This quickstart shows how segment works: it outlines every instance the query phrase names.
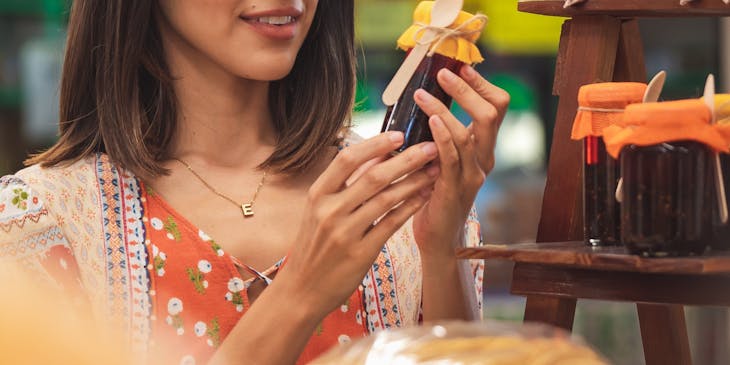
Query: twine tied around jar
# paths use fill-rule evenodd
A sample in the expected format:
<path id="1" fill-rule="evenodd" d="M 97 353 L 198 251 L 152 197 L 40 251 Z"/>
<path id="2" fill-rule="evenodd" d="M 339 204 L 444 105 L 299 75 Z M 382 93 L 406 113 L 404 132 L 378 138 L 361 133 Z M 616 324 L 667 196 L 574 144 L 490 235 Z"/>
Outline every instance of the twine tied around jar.
<path id="1" fill-rule="evenodd" d="M 418 27 L 413 36 L 414 43 L 423 46 L 429 46 L 428 57 L 432 56 L 445 40 L 456 38 L 468 38 L 468 37 L 481 34 L 488 22 L 488 17 L 483 14 L 476 14 L 455 28 L 441 27 L 437 27 L 421 22 L 414 22 L 414 26 Z M 476 22 L 480 22 L 477 28 L 469 29 L 470 26 Z M 433 36 L 426 38 L 423 37 L 424 34 L 429 34 L 429 30 Z"/>
<path id="2" fill-rule="evenodd" d="M 623 113 L 625 109 L 621 109 L 615 108 L 617 109 L 600 108 L 590 107 L 580 106 L 579 108 L 578 106 L 578 111 L 598 112 L 609 113 Z"/>
<path id="3" fill-rule="evenodd" d="M 589 136 L 598 137 L 603 136 L 603 130 L 607 127 L 614 124 L 620 124 L 622 119 L 624 110 L 628 105 L 641 102 L 647 88 L 647 84 L 634 82 L 611 82 L 584 85 L 579 89 L 578 98 L 578 107 L 571 133 L 571 140 L 581 140 Z"/>
<path id="4" fill-rule="evenodd" d="M 414 11 L 412 22 L 408 28 L 401 34 L 397 41 L 397 48 L 407 52 L 414 49 L 427 49 L 429 57 L 436 53 L 471 65 L 482 62 L 483 58 L 478 48 L 475 44 L 486 27 L 488 22 L 488 17 L 483 14 L 475 14 L 461 10 L 453 21 L 447 26 L 442 23 L 432 26 L 434 1 L 421 1 Z"/>

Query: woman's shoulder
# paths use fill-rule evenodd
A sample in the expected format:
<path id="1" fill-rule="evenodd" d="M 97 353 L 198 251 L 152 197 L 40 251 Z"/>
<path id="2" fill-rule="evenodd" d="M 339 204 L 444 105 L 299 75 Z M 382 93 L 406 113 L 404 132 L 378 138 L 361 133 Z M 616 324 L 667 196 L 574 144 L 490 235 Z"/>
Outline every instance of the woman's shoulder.
<path id="1" fill-rule="evenodd" d="M 80 225 L 88 227 L 98 221 L 100 210 L 101 185 L 105 180 L 110 181 L 111 185 L 118 184 L 118 179 L 114 179 L 119 173 L 104 154 L 96 154 L 77 161 L 50 167 L 32 165 L 13 174 L 0 178 L 0 241 L 18 240 L 24 237 L 53 229 L 59 230 L 58 234 L 71 239 L 82 235 L 91 229 L 80 230 Z"/>
<path id="2" fill-rule="evenodd" d="M 37 194 L 24 179 L 16 175 L 11 175 L 0 178 L 0 244 L 7 248 L 1 251 L 17 251 L 9 246 L 14 242 L 18 242 L 20 237 L 29 233 L 35 232 L 41 227 L 52 225 L 48 216 L 48 211 Z M 0 257 L 5 256 L 0 252 Z"/>
<path id="3" fill-rule="evenodd" d="M 29 187 L 40 190 L 56 190 L 54 186 L 58 184 L 68 187 L 72 187 L 75 183 L 79 183 L 87 185 L 91 183 L 95 174 L 95 161 L 102 156 L 98 155 L 84 158 L 74 162 L 59 164 L 61 165 L 45 167 L 40 164 L 32 165 L 21 170 L 12 175 L 4 177 L 5 180 L 21 181 Z"/>
<path id="4" fill-rule="evenodd" d="M 36 235 L 58 225 L 58 219 L 54 211 L 58 205 L 68 206 L 71 199 L 78 196 L 80 192 L 77 188 L 90 182 L 91 178 L 89 158 L 74 163 L 59 167 L 43 167 L 39 165 L 30 166 L 12 175 L 8 175 L 0 178 L 0 241 L 19 241 L 22 237 Z"/>

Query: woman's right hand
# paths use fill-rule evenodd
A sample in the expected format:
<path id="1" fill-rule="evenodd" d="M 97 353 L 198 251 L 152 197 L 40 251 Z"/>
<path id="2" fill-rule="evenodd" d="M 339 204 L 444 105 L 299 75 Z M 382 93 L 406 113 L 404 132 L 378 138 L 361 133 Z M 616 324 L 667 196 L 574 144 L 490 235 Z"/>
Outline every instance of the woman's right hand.
<path id="1" fill-rule="evenodd" d="M 284 267 L 275 281 L 292 284 L 288 290 L 289 294 L 297 297 L 297 303 L 315 316 L 323 317 L 342 303 L 357 287 L 377 257 L 384 244 L 428 199 L 434 183 L 439 173 L 438 167 L 422 168 L 437 157 L 437 149 L 434 143 L 429 142 L 414 146 L 392 158 L 384 158 L 403 144 L 403 134 L 399 132 L 387 132 L 356 145 L 352 145 L 340 151 L 330 165 L 309 189 L 306 211 L 310 213 L 304 217 L 297 239 Z M 369 162 L 370 166 L 364 171 L 360 167 Z"/>
<path id="2" fill-rule="evenodd" d="M 437 157 L 437 147 L 431 142 L 412 147 L 392 158 L 386 157 L 403 143 L 403 133 L 389 132 L 342 150 L 309 189 L 306 212 L 295 242 L 284 266 L 270 285 L 251 306 L 216 353 L 210 364 L 254 363 L 259 364 L 293 364 L 323 318 L 346 300 L 354 291 L 376 259 L 384 244 L 428 199 L 439 172 L 438 167 L 422 168 Z"/>

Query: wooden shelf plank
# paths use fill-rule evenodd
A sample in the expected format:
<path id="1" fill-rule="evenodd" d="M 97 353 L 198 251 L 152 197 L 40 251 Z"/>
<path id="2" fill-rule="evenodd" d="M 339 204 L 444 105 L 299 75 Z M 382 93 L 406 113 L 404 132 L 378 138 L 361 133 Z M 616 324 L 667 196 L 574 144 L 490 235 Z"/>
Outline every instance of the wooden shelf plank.
<path id="1" fill-rule="evenodd" d="M 729 276 L 725 274 L 709 274 L 705 275 L 691 274 L 657 273 L 617 271 L 604 271 L 592 269 L 583 269 L 572 267 L 550 266 L 540 264 L 518 263 L 514 267 L 511 294 L 529 297 L 533 296 L 562 299 L 565 307 L 571 303 L 564 299 L 588 299 L 647 303 L 710 306 L 730 306 Z M 552 308 L 552 314 L 560 313 L 560 309 Z"/>
<path id="2" fill-rule="evenodd" d="M 459 258 L 480 259 L 500 259 L 523 263 L 538 264 L 554 266 L 567 266 L 578 268 L 595 270 L 679 274 L 725 274 L 730 275 L 730 252 L 716 252 L 703 256 L 659 258 L 648 258 L 629 254 L 624 247 L 590 247 L 581 242 L 563 242 L 559 243 L 536 243 L 505 245 L 486 245 L 482 247 L 459 249 L 458 254 Z"/>
<path id="3" fill-rule="evenodd" d="M 679 0 L 588 0 L 584 3 L 565 9 L 563 8 L 564 0 L 520 0 L 517 5 L 520 11 L 537 14 L 554 16 L 571 17 L 582 15 L 607 15 L 623 17 L 685 17 L 708 16 L 730 16 L 730 5 L 724 4 L 723 0 L 698 0 L 683 6 L 679 4 Z"/>

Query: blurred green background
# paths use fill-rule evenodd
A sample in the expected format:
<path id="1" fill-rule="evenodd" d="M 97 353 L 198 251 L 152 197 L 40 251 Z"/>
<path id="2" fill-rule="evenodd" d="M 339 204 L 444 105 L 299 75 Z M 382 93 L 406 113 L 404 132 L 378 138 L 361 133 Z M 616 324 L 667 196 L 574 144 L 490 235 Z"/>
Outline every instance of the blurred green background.
<path id="1" fill-rule="evenodd" d="M 485 13 L 491 19 L 479 45 L 486 60 L 476 69 L 495 84 L 511 92 L 512 104 L 501 129 L 497 149 L 497 164 L 480 193 L 477 202 L 485 241 L 492 243 L 534 242 L 545 180 L 545 164 L 549 151 L 553 119 L 557 101 L 551 94 L 556 53 L 562 19 L 517 13 L 516 0 L 465 0 L 465 10 Z M 0 175 L 11 173 L 22 167 L 22 161 L 28 154 L 48 146 L 56 137 L 58 106 L 58 90 L 69 2 L 65 0 L 0 0 Z M 718 89 L 727 91 L 728 49 L 726 45 L 730 39 L 730 24 L 724 19 L 646 19 L 641 21 L 648 73 L 652 75 L 662 69 L 670 73 L 663 99 L 699 97 L 707 73 L 715 73 L 722 81 Z M 380 100 L 380 94 L 403 59 L 403 53 L 395 48 L 395 40 L 410 23 L 416 0 L 356 0 L 357 32 L 359 51 L 358 93 L 355 120 L 357 131 L 366 136 L 379 132 L 385 112 Z M 618 364 L 643 364 L 643 355 L 634 305 L 585 301 L 579 303 L 576 332 Z M 689 308 L 687 312 L 695 364 L 730 364 L 728 331 L 730 320 L 726 309 Z M 488 262 L 486 278 L 485 313 L 487 317 L 515 321 L 521 320 L 524 300 L 508 295 L 511 266 L 502 262 Z M 469 117 L 455 105 L 454 111 L 465 124 Z"/>

